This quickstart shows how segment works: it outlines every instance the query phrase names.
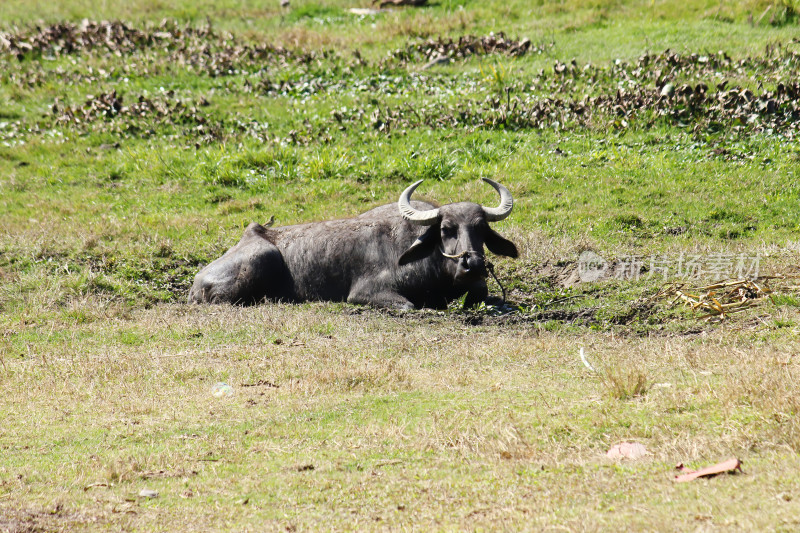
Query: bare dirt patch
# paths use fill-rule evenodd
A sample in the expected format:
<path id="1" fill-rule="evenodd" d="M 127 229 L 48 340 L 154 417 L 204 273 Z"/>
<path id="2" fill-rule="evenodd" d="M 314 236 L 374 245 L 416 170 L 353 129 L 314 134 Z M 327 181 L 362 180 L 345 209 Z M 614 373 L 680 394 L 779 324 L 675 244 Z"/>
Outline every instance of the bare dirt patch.
<path id="1" fill-rule="evenodd" d="M 0 533 L 35 533 L 72 531 L 76 528 L 85 527 L 90 524 L 98 525 L 96 516 L 92 516 L 82 513 L 71 513 L 64 510 L 62 504 L 56 504 L 49 510 L 11 509 L 0 507 Z"/>

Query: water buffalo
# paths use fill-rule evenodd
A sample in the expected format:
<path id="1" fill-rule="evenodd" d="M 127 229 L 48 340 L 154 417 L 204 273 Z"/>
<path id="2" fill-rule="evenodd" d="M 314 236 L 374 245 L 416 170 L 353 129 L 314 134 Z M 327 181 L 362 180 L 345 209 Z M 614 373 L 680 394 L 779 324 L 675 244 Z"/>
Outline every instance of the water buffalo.
<path id="1" fill-rule="evenodd" d="M 507 188 L 492 180 L 484 178 L 500 195 L 499 207 L 487 208 L 475 203 L 461 202 L 436 207 L 427 203 L 409 199 L 422 180 L 411 185 L 401 194 L 398 203 L 378 207 L 352 218 L 268 228 L 256 223 L 250 224 L 237 244 L 198 273 L 189 294 L 189 303 L 219 303 L 252 304 L 265 299 L 291 301 L 327 300 L 403 309 L 422 307 L 445 308 L 449 302 L 466 294 L 465 306 L 472 306 L 488 298 L 487 272 L 484 245 L 495 254 L 517 258 L 518 252 L 516 246 L 489 227 L 489 222 L 503 220 L 512 212 L 513 198 Z"/>

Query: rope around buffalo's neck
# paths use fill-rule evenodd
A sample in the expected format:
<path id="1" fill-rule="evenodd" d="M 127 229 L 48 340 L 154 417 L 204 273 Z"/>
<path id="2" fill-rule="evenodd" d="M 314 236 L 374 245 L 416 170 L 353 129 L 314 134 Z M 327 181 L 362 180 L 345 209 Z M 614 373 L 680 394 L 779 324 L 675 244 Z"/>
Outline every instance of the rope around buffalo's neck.
<path id="1" fill-rule="evenodd" d="M 506 303 L 506 293 L 505 289 L 497 277 L 494 270 L 494 265 L 489 261 L 485 259 L 485 262 L 487 269 L 500 288 L 502 293 L 503 303 Z M 458 254 L 453 255 L 445 253 L 443 248 L 440 248 L 440 252 L 444 257 L 452 259 L 459 259 L 468 256 L 473 253 L 480 255 L 484 255 L 472 250 L 464 251 Z"/>

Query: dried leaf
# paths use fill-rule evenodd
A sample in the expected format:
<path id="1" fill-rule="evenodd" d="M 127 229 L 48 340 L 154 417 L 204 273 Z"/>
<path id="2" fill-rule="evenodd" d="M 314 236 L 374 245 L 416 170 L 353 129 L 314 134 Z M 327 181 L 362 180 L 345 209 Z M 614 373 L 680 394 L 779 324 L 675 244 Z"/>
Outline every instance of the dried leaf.
<path id="1" fill-rule="evenodd" d="M 649 454 L 645 446 L 637 442 L 622 442 L 611 447 L 607 452 L 607 457 L 611 459 L 625 459 L 636 460 Z"/>
<path id="2" fill-rule="evenodd" d="M 682 464 L 678 465 L 676 469 L 683 473 L 675 477 L 672 481 L 679 482 L 686 482 L 691 481 L 700 477 L 708 477 L 715 476 L 722 473 L 729 473 L 742 472 L 741 463 L 737 458 L 732 458 L 720 463 L 695 471 L 688 469 Z"/>

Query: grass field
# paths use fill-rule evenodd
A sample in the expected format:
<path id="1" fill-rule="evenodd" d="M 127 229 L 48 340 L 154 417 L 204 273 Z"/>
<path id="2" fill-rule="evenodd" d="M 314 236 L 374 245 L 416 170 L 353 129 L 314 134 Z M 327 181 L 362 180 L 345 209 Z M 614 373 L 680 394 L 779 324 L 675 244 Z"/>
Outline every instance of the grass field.
<path id="1" fill-rule="evenodd" d="M 798 272 L 800 179 L 800 5 L 795 0 L 719 2 L 565 0 L 561 2 L 438 0 L 430 6 L 354 16 L 355 2 L 292 0 L 290 9 L 265 1 L 3 1 L 0 9 L 0 532 L 97 530 L 173 531 L 354 530 L 797 530 L 800 526 L 800 365 Z M 495 226 L 522 250 L 519 260 L 495 258 L 511 307 L 388 312 L 339 303 L 269 304 L 247 308 L 184 304 L 194 274 L 236 242 L 247 223 L 275 218 L 278 225 L 347 216 L 393 201 L 412 180 L 426 179 L 418 192 L 441 203 L 468 200 L 494 206 L 497 196 L 479 178 L 492 177 L 509 187 L 516 200 L 513 215 Z M 661 291 L 666 281 L 696 287 L 739 274 L 759 275 L 774 292 L 740 313 L 709 321 Z M 744 473 L 675 484 L 675 464 L 702 467 L 734 456 L 742 460 Z M 578 261 L 590 251 L 624 274 L 595 282 L 580 281 Z M 623 441 L 640 442 L 650 453 L 639 460 L 609 460 L 605 451 Z M 232 395 L 212 395 L 218 381 L 231 385 Z"/>

